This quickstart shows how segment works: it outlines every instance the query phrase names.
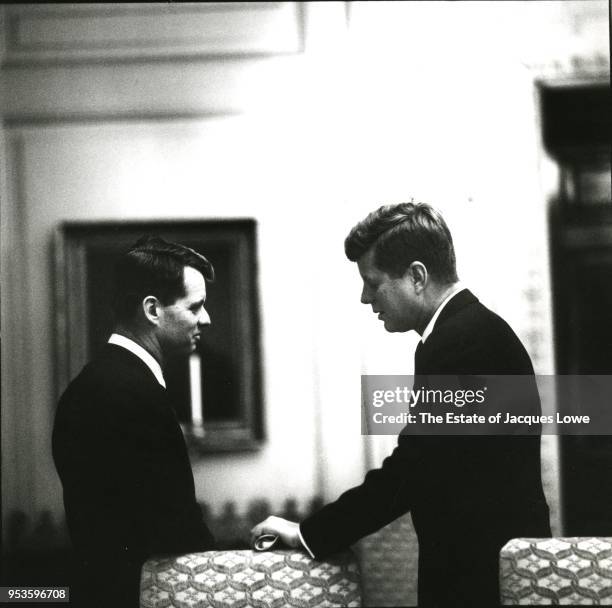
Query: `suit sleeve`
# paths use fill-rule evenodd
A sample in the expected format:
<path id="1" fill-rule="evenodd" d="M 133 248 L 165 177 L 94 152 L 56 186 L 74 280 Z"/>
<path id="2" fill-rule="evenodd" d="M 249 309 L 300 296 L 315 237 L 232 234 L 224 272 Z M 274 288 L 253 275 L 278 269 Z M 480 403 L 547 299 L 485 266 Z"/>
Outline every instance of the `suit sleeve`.
<path id="1" fill-rule="evenodd" d="M 419 465 L 414 459 L 414 454 L 409 445 L 401 440 L 390 456 L 385 459 L 381 467 L 368 472 L 362 484 L 345 492 L 334 502 L 327 505 L 300 523 L 300 532 L 308 548 L 315 558 L 320 559 L 347 548 L 359 539 L 379 529 L 410 510 L 410 489 L 414 482 L 415 472 Z"/>

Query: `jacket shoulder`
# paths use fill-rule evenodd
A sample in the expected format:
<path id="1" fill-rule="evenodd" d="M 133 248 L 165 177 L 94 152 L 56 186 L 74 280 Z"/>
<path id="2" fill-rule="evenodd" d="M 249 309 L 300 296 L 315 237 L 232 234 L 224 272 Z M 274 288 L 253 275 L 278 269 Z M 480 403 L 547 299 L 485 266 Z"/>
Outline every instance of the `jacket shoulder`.
<path id="1" fill-rule="evenodd" d="M 495 374 L 533 374 L 533 368 L 528 353 L 516 334 L 505 320 L 476 300 L 459 310 L 436 326 L 425 344 L 428 357 L 437 368 L 434 373 Z"/>
<path id="2" fill-rule="evenodd" d="M 117 357 L 113 353 L 96 358 L 88 363 L 68 386 L 60 398 L 56 418 L 69 415 L 88 416 L 93 413 L 103 418 L 114 415 L 126 416 L 148 414 L 152 413 L 152 406 L 163 397 L 163 391 L 151 373 L 141 361 L 131 354 L 127 358 L 121 352 Z"/>

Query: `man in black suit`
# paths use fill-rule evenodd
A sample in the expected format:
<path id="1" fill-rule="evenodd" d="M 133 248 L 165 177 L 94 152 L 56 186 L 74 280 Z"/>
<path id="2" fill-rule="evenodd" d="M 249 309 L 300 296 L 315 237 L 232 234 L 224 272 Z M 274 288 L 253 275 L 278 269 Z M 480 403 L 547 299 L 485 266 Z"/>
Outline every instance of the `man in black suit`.
<path id="1" fill-rule="evenodd" d="M 379 469 L 370 471 L 361 485 L 346 492 L 299 524 L 273 516 L 253 528 L 253 539 L 264 533 L 278 534 L 288 546 L 303 546 L 314 558 L 322 558 L 347 547 L 410 510 L 419 542 L 418 598 L 420 607 L 490 607 L 499 605 L 498 554 L 505 541 L 517 536 L 550 536 L 548 510 L 540 479 L 540 436 L 411 436 L 401 433 L 396 448 Z M 421 379 L 431 375 L 517 375 L 533 377 L 533 368 L 527 352 L 508 324 L 481 304 L 473 294 L 458 283 L 452 237 L 442 217 L 429 206 L 418 202 L 378 208 L 354 228 L 345 241 L 346 256 L 357 263 L 363 282 L 362 303 L 369 304 L 390 332 L 416 331 L 422 336 L 415 357 L 415 377 Z M 534 392 L 527 396 L 540 407 L 534 382 Z"/>
<path id="2" fill-rule="evenodd" d="M 151 555 L 213 549 L 214 540 L 204 521 L 195 496 L 194 481 L 183 436 L 174 411 L 166 396 L 163 370 L 168 360 L 193 353 L 204 327 L 211 322 L 205 308 L 206 282 L 214 279 L 214 268 L 203 256 L 184 246 L 167 242 L 157 237 L 144 237 L 125 253 L 117 263 L 115 299 L 116 327 L 101 355 L 87 365 L 70 384 L 60 399 L 56 415 L 52 440 L 54 461 L 62 482 L 67 524 L 76 553 L 79 573 L 71 598 L 75 606 L 123 607 L 136 608 L 139 604 L 139 581 L 141 565 Z"/>

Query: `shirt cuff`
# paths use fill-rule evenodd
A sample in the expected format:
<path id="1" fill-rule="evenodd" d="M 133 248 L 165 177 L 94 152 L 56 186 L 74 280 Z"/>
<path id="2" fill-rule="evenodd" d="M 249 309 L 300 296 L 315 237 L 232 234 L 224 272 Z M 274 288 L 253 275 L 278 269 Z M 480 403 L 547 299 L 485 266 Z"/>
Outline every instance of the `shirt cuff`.
<path id="1" fill-rule="evenodd" d="M 305 548 L 312 559 L 316 559 L 313 553 L 305 541 L 302 535 L 300 526 L 298 526 L 298 532 L 299 538 L 304 548 Z"/>

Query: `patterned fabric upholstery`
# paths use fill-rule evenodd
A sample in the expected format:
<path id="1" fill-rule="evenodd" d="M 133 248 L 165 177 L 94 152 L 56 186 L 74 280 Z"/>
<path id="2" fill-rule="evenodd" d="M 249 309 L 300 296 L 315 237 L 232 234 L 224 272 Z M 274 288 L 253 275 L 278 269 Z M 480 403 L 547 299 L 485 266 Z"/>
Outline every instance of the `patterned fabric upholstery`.
<path id="1" fill-rule="evenodd" d="M 612 538 L 586 538 L 512 539 L 502 549 L 500 555 L 500 574 L 502 605 L 612 605 Z"/>
<path id="2" fill-rule="evenodd" d="M 256 607 L 261 608 L 282 608 L 288 606 L 304 608 L 331 606 L 361 606 L 360 578 L 358 568 L 352 553 L 343 553 L 325 561 L 315 561 L 300 551 L 283 550 L 257 553 L 249 550 L 235 551 L 214 551 L 163 558 L 152 558 L 144 564 L 141 577 L 140 608 L 203 608 L 211 606 L 218 608 Z"/>

